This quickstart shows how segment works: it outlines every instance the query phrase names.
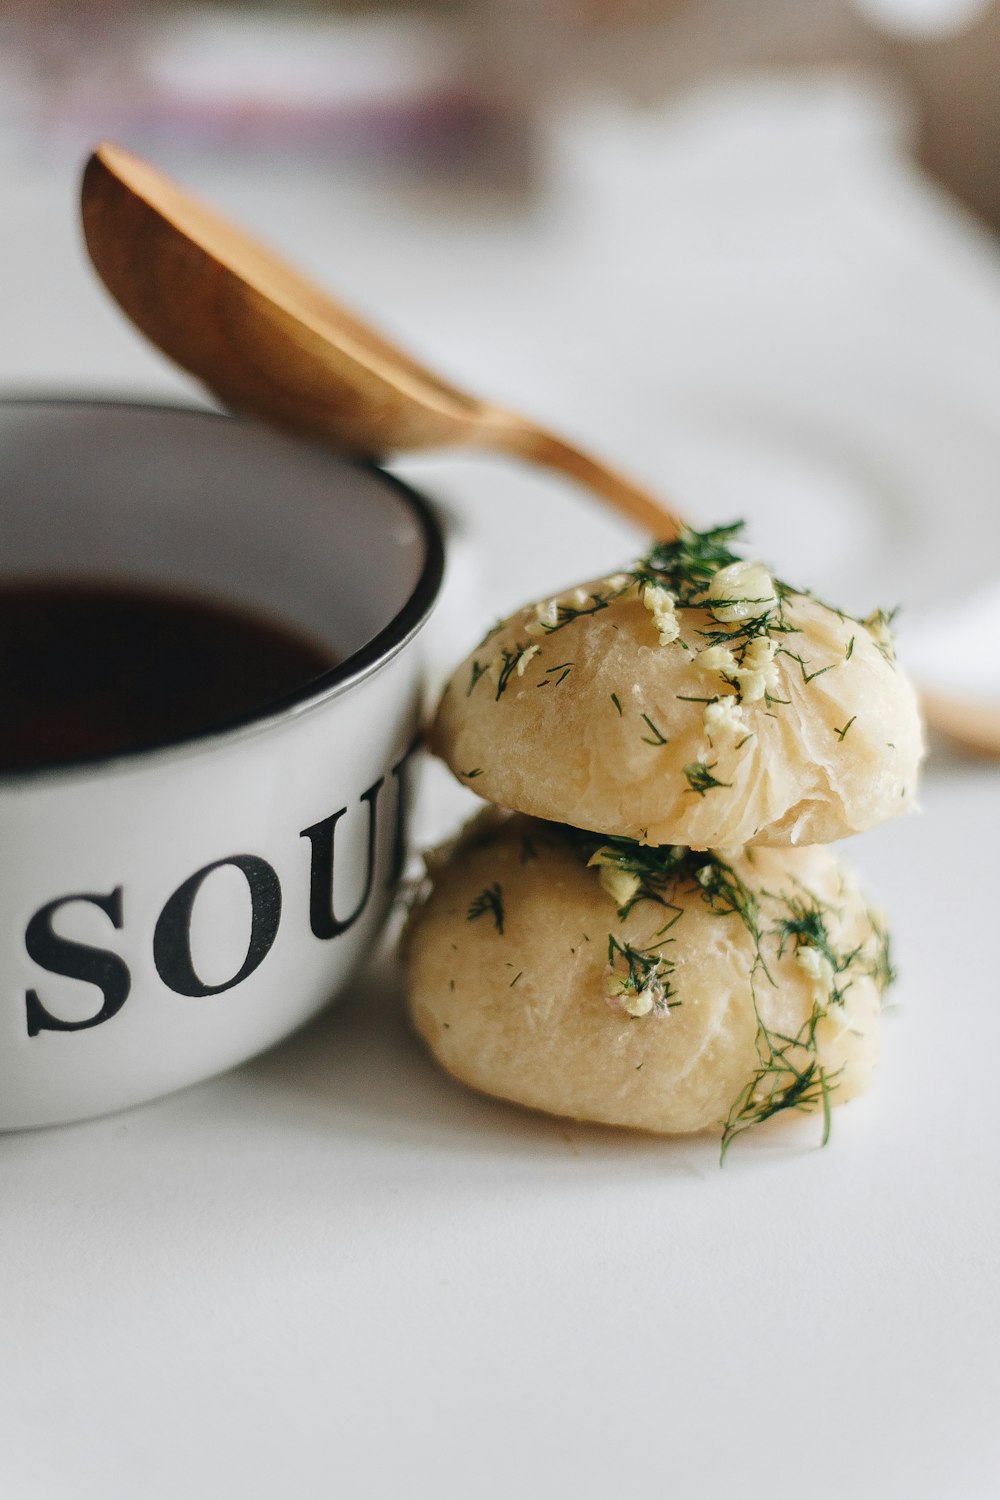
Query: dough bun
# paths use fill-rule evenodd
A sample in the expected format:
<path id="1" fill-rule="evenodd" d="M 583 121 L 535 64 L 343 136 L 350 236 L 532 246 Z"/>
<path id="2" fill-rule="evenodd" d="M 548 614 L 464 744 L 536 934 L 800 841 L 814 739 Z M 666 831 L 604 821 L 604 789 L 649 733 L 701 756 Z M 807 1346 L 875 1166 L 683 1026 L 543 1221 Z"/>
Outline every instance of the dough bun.
<path id="1" fill-rule="evenodd" d="M 528 606 L 511 616 L 452 675 L 431 730 L 430 744 L 458 776 L 490 802 L 535 816 L 654 844 L 680 844 L 703 849 L 755 843 L 780 845 L 827 843 L 877 824 L 912 806 L 924 744 L 915 693 L 881 633 L 802 594 L 789 594 L 781 601 L 781 627 L 772 631 L 766 688 L 754 701 L 698 656 L 720 629 L 718 617 L 702 607 L 677 608 L 678 638 L 661 645 L 655 618 L 634 586 L 599 608 L 569 618 L 550 633 L 538 625 L 539 606 Z M 574 590 L 577 601 L 610 596 L 608 579 Z"/>
<path id="2" fill-rule="evenodd" d="M 797 1091 L 796 1074 L 806 1081 L 798 1108 L 822 1110 L 824 1086 L 831 1104 L 846 1101 L 865 1087 L 876 1055 L 881 992 L 889 970 L 884 934 L 843 865 L 827 849 L 755 849 L 727 860 L 675 851 L 680 873 L 654 898 L 640 896 L 622 911 L 604 883 L 608 866 L 587 864 L 590 853 L 574 831 L 517 816 L 479 824 L 433 866 L 432 891 L 412 915 L 406 939 L 409 1008 L 414 1026 L 440 1064 L 454 1077 L 487 1094 L 560 1116 L 661 1133 L 689 1132 L 729 1125 L 731 1134 L 771 1112 L 765 1105 L 772 1090 Z M 760 935 L 760 957 L 753 933 L 725 894 L 742 891 Z M 640 988 L 628 991 L 628 953 L 640 955 Z M 818 933 L 842 968 L 835 972 L 814 946 Z M 788 1038 L 784 1062 L 774 1060 Z"/>

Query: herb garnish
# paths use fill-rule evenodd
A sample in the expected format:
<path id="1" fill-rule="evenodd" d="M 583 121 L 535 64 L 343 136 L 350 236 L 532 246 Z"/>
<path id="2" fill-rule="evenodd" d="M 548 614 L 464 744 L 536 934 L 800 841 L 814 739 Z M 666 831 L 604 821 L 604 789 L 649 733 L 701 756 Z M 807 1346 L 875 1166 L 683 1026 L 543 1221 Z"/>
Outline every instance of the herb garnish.
<path id="1" fill-rule="evenodd" d="M 876 609 L 861 621 L 882 656 L 891 664 L 895 664 L 895 648 L 893 636 L 893 626 L 899 611 L 897 607 L 887 611 L 881 608 Z"/>
<path id="2" fill-rule="evenodd" d="M 713 772 L 718 762 L 707 763 L 697 761 L 685 765 L 682 769 L 684 775 L 688 782 L 688 790 L 696 793 L 703 798 L 707 791 L 716 788 L 731 788 L 732 784 L 724 782 L 714 777 Z"/>
<path id="3" fill-rule="evenodd" d="M 684 526 L 673 541 L 657 543 L 642 560 L 632 575 L 636 582 L 664 587 L 674 594 L 679 604 L 685 607 L 698 602 L 714 576 L 722 568 L 741 560 L 728 544 L 740 536 L 745 526 L 743 520 L 700 532 Z"/>
<path id="4" fill-rule="evenodd" d="M 546 681 L 538 684 L 538 686 L 548 686 L 554 679 L 554 685 L 559 686 L 569 674 L 574 664 L 571 660 L 556 665 L 546 669 Z M 561 674 L 558 678 L 553 679 L 551 675 L 557 672 Z"/>
<path id="5" fill-rule="evenodd" d="M 821 1015 L 815 1008 L 795 1036 L 790 1037 L 768 1028 L 761 1018 L 754 992 L 754 1006 L 758 1028 L 756 1042 L 760 1065 L 734 1103 L 722 1131 L 720 1162 L 724 1162 L 726 1154 L 733 1140 L 747 1130 L 788 1109 L 807 1110 L 820 1103 L 823 1114 L 822 1145 L 828 1142 L 830 1130 L 830 1094 L 839 1074 L 828 1074 L 817 1060 L 816 1027 Z"/>
<path id="6" fill-rule="evenodd" d="M 721 1159 L 737 1135 L 783 1111 L 820 1108 L 823 1115 L 823 1143 L 829 1138 L 830 1098 L 840 1074 L 824 1069 L 819 1060 L 817 1027 L 830 1006 L 841 1006 L 855 976 L 868 975 L 882 992 L 894 978 L 886 929 L 876 914 L 868 913 L 875 941 L 874 955 L 868 943 L 843 952 L 834 946 L 827 921 L 834 910 L 803 886 L 795 896 L 751 890 L 729 862 L 717 852 L 692 850 L 681 846 L 653 846 L 564 827 L 563 833 L 591 866 L 611 866 L 637 880 L 635 892 L 617 912 L 623 921 L 639 901 L 652 900 L 663 908 L 668 917 L 648 949 L 637 948 L 613 933 L 608 934 L 612 996 L 632 1015 L 660 1014 L 684 1002 L 674 984 L 675 964 L 661 952 L 664 938 L 686 913 L 678 898 L 684 890 L 696 889 L 709 910 L 721 918 L 738 920 L 751 939 L 754 954 L 748 976 L 756 1023 L 757 1067 L 722 1122 Z M 828 992 L 822 1002 L 815 999 L 810 1012 L 793 1036 L 768 1026 L 760 1010 L 759 985 L 777 986 L 763 951 L 766 938 L 778 958 L 807 949 L 816 956 L 810 971 L 829 976 Z"/>
<path id="7" fill-rule="evenodd" d="M 547 636 L 555 633 L 579 618 L 595 614 L 606 609 L 612 601 L 624 594 L 632 585 L 632 575 L 628 574 L 623 587 L 610 590 L 606 593 L 594 590 L 588 597 L 586 603 L 576 604 L 562 600 L 556 600 L 555 620 L 551 623 L 546 620 L 539 620 L 538 627 L 540 632 Z"/>
<path id="8" fill-rule="evenodd" d="M 664 735 L 645 712 L 641 716 L 654 737 L 641 736 L 642 742 L 656 747 L 665 746 L 670 742 Z"/>
<path id="9" fill-rule="evenodd" d="M 886 926 L 879 913 L 870 910 L 868 914 L 876 939 L 876 953 L 867 972 L 882 993 L 894 982 L 897 976 L 891 958 L 891 947 L 889 934 Z"/>
<path id="10" fill-rule="evenodd" d="M 503 649 L 499 658 L 494 660 L 489 669 L 495 677 L 496 685 L 495 699 L 498 701 L 505 691 L 511 677 L 517 670 L 522 659 L 530 652 L 534 652 L 538 648 L 517 643 L 511 650 Z"/>
<path id="11" fill-rule="evenodd" d="M 670 977 L 674 968 L 673 963 L 664 957 L 656 946 L 643 950 L 618 941 L 614 935 L 609 935 L 608 964 L 613 976 L 612 993 L 629 1015 L 637 1017 L 654 1014 L 664 1015 L 681 1003 L 673 998 L 675 992 Z"/>
<path id="12" fill-rule="evenodd" d="M 498 882 L 482 891 L 470 904 L 467 913 L 467 920 L 472 921 L 486 914 L 491 914 L 498 934 L 503 935 L 505 917 L 502 888 Z"/>
<path id="13" fill-rule="evenodd" d="M 774 687 L 774 636 L 798 633 L 786 615 L 786 602 L 798 592 L 779 580 L 770 580 L 774 592 L 759 598 L 719 598 L 710 596 L 711 583 L 721 569 L 742 561 L 730 544 L 740 537 L 745 523 L 737 522 L 700 532 L 684 527 L 676 540 L 656 545 L 637 565 L 632 575 L 640 589 L 651 587 L 667 590 L 679 607 L 705 609 L 706 620 L 696 633 L 701 637 L 700 652 L 718 648 L 730 653 L 731 671 L 721 670 L 722 678 L 736 690 L 736 703 L 742 702 L 746 682 L 756 680 L 756 689 L 749 697 L 767 696 L 768 701 L 780 701 L 764 690 Z M 726 618 L 723 611 L 736 604 L 762 607 L 744 619 Z"/>
<path id="14" fill-rule="evenodd" d="M 721 1158 L 737 1135 L 787 1109 L 808 1109 L 819 1103 L 823 1114 L 822 1145 L 828 1141 L 830 1130 L 830 1096 L 840 1072 L 828 1073 L 818 1060 L 817 1027 L 830 1006 L 843 1006 L 845 995 L 854 977 L 851 970 L 871 976 L 882 992 L 892 977 L 885 931 L 869 914 L 877 945 L 875 960 L 865 965 L 861 945 L 844 953 L 833 948 L 827 924 L 830 909 L 803 887 L 802 897 L 778 897 L 784 912 L 770 932 L 777 941 L 779 958 L 790 949 L 801 959 L 812 959 L 807 971 L 825 978 L 818 987 L 828 986 L 825 999 L 814 998 L 811 1011 L 793 1037 L 767 1027 L 760 1013 L 753 972 L 750 977 L 757 1028 L 758 1068 L 733 1105 L 723 1128 Z"/>
<path id="15" fill-rule="evenodd" d="M 789 914 L 777 923 L 775 933 L 778 938 L 778 954 L 780 958 L 790 947 L 796 954 L 807 948 L 819 954 L 829 966 L 831 977 L 829 996 L 829 1003 L 842 1005 L 850 981 L 842 987 L 837 982 L 838 977 L 846 972 L 857 960 L 860 948 L 841 954 L 834 950 L 831 944 L 826 923 L 827 910 L 812 893 L 804 892 L 801 898 L 781 897 Z"/>
<path id="16" fill-rule="evenodd" d="M 834 664 L 829 664 L 813 671 L 807 671 L 807 664 L 799 653 L 792 652 L 783 646 L 778 648 L 777 654 L 782 654 L 787 656 L 798 663 L 804 684 L 808 684 L 817 677 L 830 670 Z"/>

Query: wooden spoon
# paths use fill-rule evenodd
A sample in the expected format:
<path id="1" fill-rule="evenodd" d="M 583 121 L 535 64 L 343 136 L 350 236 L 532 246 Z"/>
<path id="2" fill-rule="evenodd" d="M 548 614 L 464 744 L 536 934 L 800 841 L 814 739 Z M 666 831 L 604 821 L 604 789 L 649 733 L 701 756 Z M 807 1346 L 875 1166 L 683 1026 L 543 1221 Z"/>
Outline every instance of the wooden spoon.
<path id="1" fill-rule="evenodd" d="M 927 724 L 961 749 L 984 758 L 1000 759 L 1000 708 L 990 704 L 980 704 L 973 701 L 922 689 L 920 695 L 921 706 Z"/>
<path id="2" fill-rule="evenodd" d="M 660 539 L 673 538 L 683 524 L 652 496 L 610 468 L 523 417 L 469 396 L 427 371 L 238 228 L 232 226 L 141 159 L 111 144 L 102 144 L 87 162 L 82 183 L 83 229 L 89 254 L 104 283 L 133 322 L 168 356 L 199 378 L 225 405 L 325 442 L 343 453 L 373 458 L 434 447 L 469 446 L 509 453 L 568 474 Z"/>

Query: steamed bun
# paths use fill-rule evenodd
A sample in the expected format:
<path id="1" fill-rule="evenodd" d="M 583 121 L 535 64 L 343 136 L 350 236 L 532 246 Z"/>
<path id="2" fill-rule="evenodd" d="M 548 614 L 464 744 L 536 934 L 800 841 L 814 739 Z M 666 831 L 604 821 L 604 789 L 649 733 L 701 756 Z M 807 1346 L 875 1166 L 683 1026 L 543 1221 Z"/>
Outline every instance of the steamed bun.
<path id="1" fill-rule="evenodd" d="M 650 843 L 710 848 L 744 844 L 812 844 L 832 841 L 875 825 L 912 806 L 924 743 L 914 689 L 894 661 L 887 620 L 880 612 L 863 623 L 777 581 L 759 564 L 741 562 L 727 547 L 735 527 L 708 533 L 685 532 L 677 543 L 662 544 L 632 571 L 593 582 L 515 612 L 452 674 L 430 733 L 431 748 L 489 802 L 551 820 Z"/>
<path id="2" fill-rule="evenodd" d="M 725 1139 L 785 1108 L 816 1111 L 851 1098 L 866 1086 L 876 1053 L 881 992 L 890 974 L 885 934 L 845 867 L 826 848 L 761 848 L 725 854 L 645 847 L 527 818 L 486 814 L 456 846 L 428 864 L 433 888 L 411 917 L 406 943 L 408 1002 L 413 1025 L 444 1069 L 480 1091 L 557 1115 L 665 1133 L 722 1128 Z"/>

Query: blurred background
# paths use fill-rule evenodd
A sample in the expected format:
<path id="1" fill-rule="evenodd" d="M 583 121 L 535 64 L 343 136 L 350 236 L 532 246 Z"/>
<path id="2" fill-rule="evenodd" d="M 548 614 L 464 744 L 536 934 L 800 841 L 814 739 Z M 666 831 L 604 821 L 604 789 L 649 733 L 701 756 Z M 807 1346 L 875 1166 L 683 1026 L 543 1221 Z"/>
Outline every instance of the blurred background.
<path id="1" fill-rule="evenodd" d="M 553 100 L 598 90 L 649 108 L 711 76 L 742 70 L 838 67 L 882 72 L 912 108 L 914 150 L 934 177 L 993 224 L 1000 222 L 1000 9 L 994 0 L 382 0 L 272 0 L 272 4 L 217 0 L 3 0 L 0 4 L 0 108 L 6 139 L 47 151 L 82 149 L 96 133 L 126 135 L 138 148 L 318 153 L 332 165 L 361 160 L 464 169 L 485 180 L 505 179 L 526 187 L 536 160 L 538 115 Z"/>

